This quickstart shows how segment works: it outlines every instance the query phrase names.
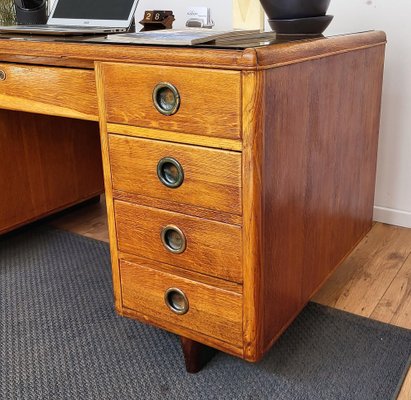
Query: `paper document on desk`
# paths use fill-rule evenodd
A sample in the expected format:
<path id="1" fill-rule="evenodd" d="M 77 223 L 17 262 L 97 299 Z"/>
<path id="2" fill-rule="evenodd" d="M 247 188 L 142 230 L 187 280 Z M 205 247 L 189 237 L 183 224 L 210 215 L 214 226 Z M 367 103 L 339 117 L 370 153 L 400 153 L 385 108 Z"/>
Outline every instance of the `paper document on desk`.
<path id="1" fill-rule="evenodd" d="M 121 34 L 108 35 L 106 40 L 115 43 L 162 45 L 192 45 L 222 40 L 227 41 L 237 40 L 243 38 L 254 38 L 255 35 L 261 35 L 262 33 L 257 30 L 216 31 L 212 31 L 204 29 L 198 29 L 188 28 L 190 29 L 176 30 L 172 29 Z"/>

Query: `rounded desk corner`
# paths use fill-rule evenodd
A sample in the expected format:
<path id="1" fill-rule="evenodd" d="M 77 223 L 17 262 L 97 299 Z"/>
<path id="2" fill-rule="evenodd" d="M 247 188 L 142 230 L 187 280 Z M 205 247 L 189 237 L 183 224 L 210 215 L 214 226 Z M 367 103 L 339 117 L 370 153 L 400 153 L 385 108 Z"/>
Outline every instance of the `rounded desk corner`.
<path id="1" fill-rule="evenodd" d="M 242 52 L 242 56 L 240 60 L 240 64 L 245 67 L 254 67 L 254 68 L 258 66 L 258 61 L 257 52 L 255 48 L 247 48 Z"/>

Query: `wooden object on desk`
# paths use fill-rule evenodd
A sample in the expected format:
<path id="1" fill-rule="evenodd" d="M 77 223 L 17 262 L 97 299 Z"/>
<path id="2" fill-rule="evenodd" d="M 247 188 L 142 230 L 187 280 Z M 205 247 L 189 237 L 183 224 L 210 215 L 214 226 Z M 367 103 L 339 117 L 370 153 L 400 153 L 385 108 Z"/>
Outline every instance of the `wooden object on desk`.
<path id="1" fill-rule="evenodd" d="M 139 31 L 143 32 L 144 31 L 159 30 L 168 29 L 172 29 L 172 25 L 175 19 L 172 11 L 158 10 L 154 10 L 152 11 L 145 11 L 143 19 L 139 23 L 144 27 Z"/>

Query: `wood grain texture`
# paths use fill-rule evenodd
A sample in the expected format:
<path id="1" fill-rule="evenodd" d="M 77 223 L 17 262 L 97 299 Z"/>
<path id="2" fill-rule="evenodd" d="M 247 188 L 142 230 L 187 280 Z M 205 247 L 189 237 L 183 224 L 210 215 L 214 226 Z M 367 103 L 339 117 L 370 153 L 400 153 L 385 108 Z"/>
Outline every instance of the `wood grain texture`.
<path id="1" fill-rule="evenodd" d="M 275 45 L 275 52 L 272 47 L 268 46 L 259 47 L 255 49 L 256 53 L 257 64 L 263 69 L 299 63 L 305 61 L 313 60 L 344 53 L 374 47 L 380 47 L 386 43 L 386 36 L 384 32 L 378 31 L 370 31 L 359 33 L 332 36 L 328 37 L 307 39 L 300 41 L 299 40 Z"/>
<path id="2" fill-rule="evenodd" d="M 157 270 L 191 280 L 198 281 L 217 288 L 241 294 L 243 289 L 241 284 L 207 275 L 185 269 L 179 268 L 179 267 L 153 260 L 120 251 L 118 255 L 120 259 L 136 264 L 145 266 L 149 268 Z"/>
<path id="3" fill-rule="evenodd" d="M 243 314 L 244 355 L 247 360 L 256 361 L 262 357 L 262 334 L 261 313 L 264 296 L 262 289 L 262 282 L 264 271 L 262 261 L 262 229 L 263 219 L 262 196 L 262 180 L 263 174 L 262 167 L 263 142 L 264 88 L 264 74 L 260 72 L 245 72 L 243 76 L 243 141 L 244 149 L 242 153 L 243 199 L 243 261 L 244 285 L 243 289 L 244 295 Z"/>
<path id="4" fill-rule="evenodd" d="M 241 254 L 241 231 L 240 227 L 202 219 L 172 212 L 116 201 L 114 202 L 118 247 L 122 251 L 202 273 L 236 282 L 242 282 Z M 174 225 L 183 231 L 187 241 L 187 247 L 183 253 L 175 254 L 165 249 L 160 238 L 161 232 L 166 225 Z"/>
<path id="5" fill-rule="evenodd" d="M 153 207 L 178 213 L 183 213 L 189 215 L 211 220 L 222 222 L 234 225 L 242 225 L 242 216 L 229 213 L 221 212 L 183 203 L 178 203 L 165 199 L 159 199 L 132 193 L 113 190 L 113 197 L 119 200 L 122 200 L 126 202 L 136 203 L 144 206 Z"/>
<path id="6" fill-rule="evenodd" d="M 107 115 L 107 121 L 116 123 L 181 132 L 195 133 L 206 136 L 235 139 L 240 137 L 240 106 L 241 102 L 240 83 L 240 73 L 231 71 L 207 70 L 182 68 L 109 63 L 103 63 L 102 67 L 105 83 L 105 96 Z M 178 90 L 181 101 L 180 107 L 175 114 L 168 116 L 162 114 L 154 107 L 152 95 L 155 86 L 163 82 L 171 83 Z"/>
<path id="7" fill-rule="evenodd" d="M 242 344 L 242 300 L 241 295 L 219 289 L 200 283 L 148 268 L 144 266 L 121 261 L 120 263 L 122 283 L 123 307 L 135 310 L 143 315 L 154 316 L 176 327 L 181 326 L 227 342 L 240 348 Z M 189 310 L 185 315 L 174 314 L 165 304 L 164 295 L 168 288 L 177 288 L 183 291 L 189 301 Z"/>
<path id="8" fill-rule="evenodd" d="M 5 232 L 100 194 L 103 190 L 98 124 L 93 122 L 72 120 L 4 110 L 0 110 L 0 169 L 2 178 L 0 182 L 0 234 Z"/>
<path id="9" fill-rule="evenodd" d="M 114 62 L 135 63 L 153 65 L 151 64 L 215 68 L 243 69 L 245 67 L 255 67 L 254 53 L 248 54 L 238 50 L 219 50 L 209 49 L 183 48 L 174 47 L 171 53 L 169 47 L 155 46 L 130 46 L 82 43 L 80 38 L 79 43 L 55 42 L 55 38 L 51 39 L 42 37 L 41 40 L 29 40 L 16 42 L 8 39 L 0 39 L 0 59 L 9 62 L 50 65 L 94 69 L 94 62 Z"/>
<path id="10" fill-rule="evenodd" d="M 384 224 L 377 224 L 350 256 L 328 281 L 326 286 L 318 291 L 314 297 L 315 301 L 369 318 L 374 314 L 373 318 L 382 320 L 384 322 L 391 322 L 391 318 L 386 320 L 390 309 L 388 305 L 395 311 L 398 305 L 383 302 L 383 297 L 387 294 L 386 300 L 393 297 L 387 292 L 387 288 L 397 276 L 399 283 L 403 279 L 398 275 L 408 257 L 411 252 L 411 235 L 409 230 L 392 227 L 388 229 Z M 395 293 L 398 299 L 401 291 Z M 401 290 L 407 290 L 405 285 Z"/>
<path id="11" fill-rule="evenodd" d="M 109 150 L 111 166 L 113 189 L 171 201 L 241 215 L 241 155 L 238 153 L 200 147 L 168 143 L 144 139 L 124 137 L 116 135 L 109 135 Z M 169 188 L 162 183 L 157 174 L 157 166 L 159 161 L 166 157 L 171 157 L 179 162 L 184 172 L 184 181 L 178 188 Z"/>
<path id="12" fill-rule="evenodd" d="M 397 400 L 409 400 L 411 397 L 411 369 L 409 369 L 402 386 L 399 394 L 397 398 Z"/>
<path id="13" fill-rule="evenodd" d="M 384 322 L 411 329 L 411 251 L 410 251 L 406 260 L 392 281 L 388 290 L 386 290 L 371 315 L 371 319 L 376 319 Z"/>
<path id="14" fill-rule="evenodd" d="M 183 336 L 190 339 L 224 352 L 241 358 L 243 354 L 242 351 L 242 347 L 237 347 L 230 343 L 201 333 L 182 326 L 178 326 L 174 324 L 165 321 L 155 315 L 150 315 L 142 314 L 134 310 L 124 308 L 120 314 L 122 316 L 138 320 L 138 321 L 149 324 L 180 336 Z"/>
<path id="15" fill-rule="evenodd" d="M 83 203 L 73 209 L 69 209 L 53 217 L 49 217 L 50 221 L 49 224 L 57 229 L 65 230 L 108 243 L 109 239 L 107 221 L 107 214 L 105 200 L 105 196 L 101 194 L 99 202 L 91 202 Z"/>
<path id="16" fill-rule="evenodd" d="M 88 71 L 75 69 L 5 64 L 0 64 L 0 68 L 6 75 L 5 80 L 0 81 L 0 108 L 7 109 L 81 119 L 98 121 L 97 97 L 94 74 L 92 71 Z"/>
<path id="17" fill-rule="evenodd" d="M 112 46 L 96 44 L 82 43 L 80 38 L 79 43 L 57 43 L 54 39 L 44 37 L 40 40 L 27 40 L 18 42 L 7 39 L 0 39 L 0 59 L 9 62 L 17 62 L 29 64 L 41 64 L 94 69 L 94 61 L 100 62 L 104 61 L 131 62 L 150 65 L 154 64 L 170 66 L 184 66 L 208 68 L 218 68 L 236 70 L 254 70 L 258 68 L 268 68 L 290 63 L 297 63 L 301 61 L 324 57 L 328 55 L 350 51 L 355 48 L 361 48 L 385 43 L 386 39 L 384 32 L 372 31 L 346 35 L 340 35 L 323 38 L 306 39 L 283 44 L 275 44 L 254 49 L 236 50 L 210 49 L 204 48 L 200 50 L 196 48 L 173 48 L 172 53 L 168 47 L 154 46 Z"/>
<path id="18" fill-rule="evenodd" d="M 278 334 L 288 325 L 330 273 L 371 227 L 372 216 L 384 51 L 384 47 L 380 46 L 267 71 L 265 100 L 267 109 L 275 110 L 275 113 L 265 112 L 264 195 L 264 220 L 263 224 L 264 248 L 264 271 L 263 290 L 265 298 L 263 314 L 264 343 L 268 348 Z"/>
<path id="19" fill-rule="evenodd" d="M 144 138 L 165 141 L 163 142 L 168 142 L 202 146 L 219 149 L 238 151 L 242 151 L 242 143 L 240 139 L 237 140 L 220 138 L 215 138 L 187 133 L 181 133 L 163 130 L 148 128 L 143 128 L 126 125 L 114 124 L 109 123 L 107 126 L 107 130 L 111 133 L 119 134 L 134 137 Z"/>
<path id="20" fill-rule="evenodd" d="M 105 94 L 104 89 L 105 85 L 104 78 L 100 66 L 97 62 L 95 67 L 96 85 L 98 96 L 99 119 L 101 147 L 104 179 L 106 204 L 108 223 L 108 230 L 110 246 L 110 252 L 112 272 L 113 287 L 114 303 L 116 311 L 120 313 L 122 312 L 122 307 L 120 271 L 118 256 L 116 229 L 116 223 L 114 213 L 114 208 L 112 191 L 111 168 L 109 154 L 109 149 L 107 127 L 105 103 Z"/>

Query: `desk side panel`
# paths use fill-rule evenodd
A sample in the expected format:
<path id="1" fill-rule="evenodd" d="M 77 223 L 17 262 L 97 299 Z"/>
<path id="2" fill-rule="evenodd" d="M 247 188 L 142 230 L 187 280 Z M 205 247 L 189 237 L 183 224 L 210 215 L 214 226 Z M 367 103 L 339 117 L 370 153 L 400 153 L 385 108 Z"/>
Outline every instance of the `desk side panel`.
<path id="1" fill-rule="evenodd" d="M 0 233 L 4 233 L 17 227 L 96 196 L 103 192 L 103 185 L 98 126 L 95 122 L 83 121 L 4 110 L 0 110 L 0 169 L 1 173 L 0 188 Z"/>
<path id="2" fill-rule="evenodd" d="M 263 333 L 265 349 L 269 347 L 302 309 L 313 294 L 371 227 L 372 221 L 384 54 L 384 45 L 376 47 L 354 51 L 266 71 L 263 189 L 263 230 L 264 246 L 263 255 L 264 273 Z"/>

